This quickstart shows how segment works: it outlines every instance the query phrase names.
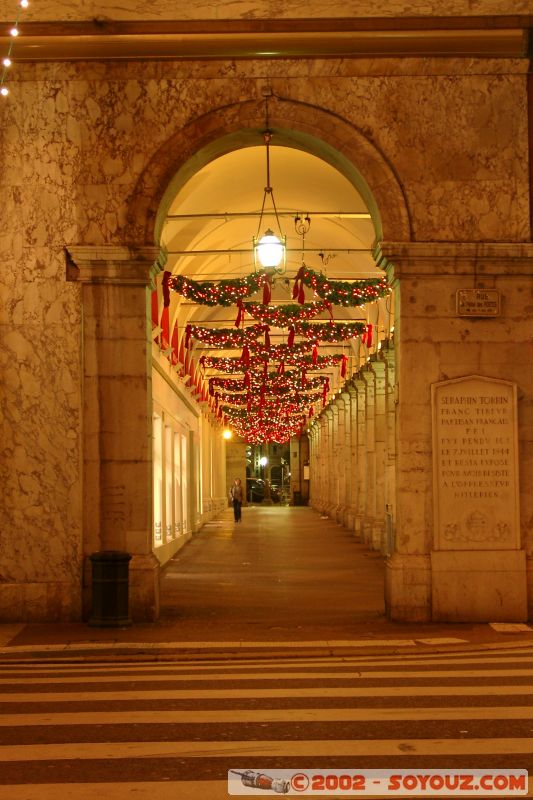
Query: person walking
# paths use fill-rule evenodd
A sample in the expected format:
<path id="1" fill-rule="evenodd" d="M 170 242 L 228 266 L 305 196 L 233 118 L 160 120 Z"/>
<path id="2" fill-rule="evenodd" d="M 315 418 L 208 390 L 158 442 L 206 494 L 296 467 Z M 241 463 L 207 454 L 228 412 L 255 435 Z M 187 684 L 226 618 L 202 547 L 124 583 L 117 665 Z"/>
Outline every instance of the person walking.
<path id="1" fill-rule="evenodd" d="M 232 486 L 230 491 L 230 495 L 232 500 L 234 513 L 234 518 L 235 522 L 241 522 L 241 510 L 243 499 L 243 491 L 240 478 L 236 478 Z"/>

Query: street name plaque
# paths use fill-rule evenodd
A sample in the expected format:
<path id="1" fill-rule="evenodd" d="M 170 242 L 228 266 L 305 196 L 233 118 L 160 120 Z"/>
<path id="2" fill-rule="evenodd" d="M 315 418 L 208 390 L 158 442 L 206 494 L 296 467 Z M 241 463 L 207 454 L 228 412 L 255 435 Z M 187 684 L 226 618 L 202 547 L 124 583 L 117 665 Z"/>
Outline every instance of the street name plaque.
<path id="1" fill-rule="evenodd" d="M 434 499 L 434 549 L 439 550 L 459 550 L 516 549 L 520 547 L 516 384 L 477 376 L 436 383 L 432 387 Z"/>
<path id="2" fill-rule="evenodd" d="M 492 317 L 499 316 L 500 312 L 500 293 L 496 290 L 470 290 L 458 290 L 456 294 L 456 301 L 457 313 L 460 316 L 481 317 Z"/>

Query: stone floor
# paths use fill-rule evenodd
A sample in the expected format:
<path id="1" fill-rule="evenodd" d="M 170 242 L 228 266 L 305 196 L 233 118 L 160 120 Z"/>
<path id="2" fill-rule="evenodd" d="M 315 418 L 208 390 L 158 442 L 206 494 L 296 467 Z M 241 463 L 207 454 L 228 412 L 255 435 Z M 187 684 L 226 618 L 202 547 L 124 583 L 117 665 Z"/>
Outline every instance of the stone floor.
<path id="1" fill-rule="evenodd" d="M 355 623 L 371 626 L 384 619 L 384 561 L 381 555 L 356 542 L 353 534 L 330 519 L 323 520 L 312 509 L 303 507 L 274 507 L 253 506 L 244 508 L 241 523 L 236 524 L 230 509 L 218 520 L 208 524 L 167 566 L 162 581 L 162 603 L 161 624 L 179 622 L 183 637 L 269 639 L 348 638 L 353 634 Z"/>
<path id="2" fill-rule="evenodd" d="M 72 654 L 76 652 L 155 654 L 215 654 L 243 652 L 286 652 L 292 648 L 336 652 L 356 648 L 392 652 L 406 647 L 521 646 L 533 644 L 533 626 L 500 626 L 499 630 L 488 624 L 394 623 L 386 619 L 384 607 L 384 558 L 357 542 L 352 532 L 306 507 L 244 507 L 242 522 L 235 524 L 231 508 L 203 527 L 161 572 L 161 617 L 156 623 L 139 623 L 127 628 L 93 628 L 84 623 L 18 624 L 0 625 L 0 656 Z"/>

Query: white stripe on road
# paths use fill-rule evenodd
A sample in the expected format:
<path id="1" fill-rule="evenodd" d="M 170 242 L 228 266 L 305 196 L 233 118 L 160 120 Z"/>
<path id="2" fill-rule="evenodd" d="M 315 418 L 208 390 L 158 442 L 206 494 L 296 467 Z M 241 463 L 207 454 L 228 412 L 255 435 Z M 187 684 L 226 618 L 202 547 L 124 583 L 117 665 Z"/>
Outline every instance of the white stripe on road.
<path id="1" fill-rule="evenodd" d="M 338 680 L 413 679 L 427 678 L 431 679 L 482 678 L 504 678 L 533 677 L 533 668 L 527 669 L 509 669 L 487 670 L 475 669 L 465 670 L 395 671 L 368 671 L 328 673 L 320 672 L 305 672 L 241 673 L 237 675 L 229 673 L 222 673 L 212 676 L 212 681 L 221 682 L 262 680 L 260 681 L 297 680 Z M 35 678 L 34 676 L 15 680 L 7 678 L 0 679 L 0 685 L 26 682 L 39 685 L 116 683 L 121 685 L 125 682 L 171 682 L 175 683 L 209 681 L 209 676 L 192 673 L 175 675 L 135 675 L 130 678 L 106 675 L 96 676 Z"/>
<path id="2" fill-rule="evenodd" d="M 533 706 L 488 707 L 471 706 L 451 707 L 409 707 L 365 708 L 318 708 L 211 710 L 179 711 L 136 711 L 47 713 L 33 714 L 1 714 L 0 727 L 105 725 L 136 724 L 169 724 L 190 725 L 196 723 L 270 723 L 331 722 L 374 721 L 378 722 L 410 721 L 497 720 L 531 720 L 533 716 Z"/>
<path id="3" fill-rule="evenodd" d="M 409 759 L 415 756 L 451 756 L 484 755 L 533 754 L 533 738 L 498 738 L 452 739 L 440 738 L 435 739 L 301 740 L 291 741 L 283 740 L 231 741 L 127 742 L 40 744 L 0 746 L 0 762 L 21 762 L 65 760 L 160 758 L 209 758 L 227 756 L 236 757 L 313 757 L 404 756 Z"/>
<path id="4" fill-rule="evenodd" d="M 264 671 L 288 667 L 315 667 L 334 668 L 356 666 L 366 667 L 377 666 L 389 666 L 398 668 L 406 666 L 460 665 L 477 664 L 508 664 L 529 663 L 533 666 L 533 650 L 520 651 L 531 654 L 517 656 L 513 651 L 500 656 L 467 656 L 463 654 L 428 654 L 424 656 L 401 655 L 395 658 L 356 657 L 304 658 L 267 660 L 269 659 L 251 660 L 246 659 L 235 661 L 224 660 L 177 663 L 147 661 L 116 663 L 77 663 L 73 665 L 70 660 L 64 665 L 56 663 L 50 664 L 37 663 L 10 665 L 0 665 L 0 675 L 33 678 L 34 673 L 66 675 L 89 671 L 92 675 L 149 671 L 154 672 L 178 674 L 193 669 L 195 673 L 202 672 L 210 672 L 218 674 L 218 670 L 225 670 L 237 673 L 247 669 L 257 670 L 258 674 Z"/>
<path id="5" fill-rule="evenodd" d="M 475 686 L 400 686 L 387 687 L 328 687 L 269 689 L 254 688 L 246 689 L 206 689 L 198 690 L 190 689 L 155 691 L 122 691 L 90 692 L 8 693 L 0 695 L 0 704 L 5 703 L 60 703 L 107 701 L 147 701 L 159 700 L 164 701 L 194 699 L 196 700 L 225 699 L 290 698 L 340 698 L 358 697 L 437 696 L 484 696 L 533 695 L 533 685 Z"/>

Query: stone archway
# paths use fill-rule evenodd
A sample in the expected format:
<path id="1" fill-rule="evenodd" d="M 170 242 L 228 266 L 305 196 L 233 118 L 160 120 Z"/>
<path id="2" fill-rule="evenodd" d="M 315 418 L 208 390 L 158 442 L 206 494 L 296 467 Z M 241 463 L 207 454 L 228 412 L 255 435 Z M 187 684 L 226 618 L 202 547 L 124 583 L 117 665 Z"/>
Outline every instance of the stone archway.
<path id="1" fill-rule="evenodd" d="M 276 143 L 304 150 L 325 160 L 337 169 L 354 184 L 363 197 L 371 213 L 379 241 L 409 242 L 411 238 L 410 214 L 402 187 L 391 165 L 377 147 L 355 127 L 340 116 L 316 107 L 272 96 L 269 100 L 269 125 L 276 133 Z M 238 104 L 215 109 L 190 123 L 180 130 L 156 152 L 145 168 L 132 194 L 124 240 L 149 245 L 158 244 L 161 221 L 172 198 L 195 172 L 213 159 L 239 148 L 258 144 L 258 132 L 265 128 L 264 101 L 246 101 Z"/>
<path id="2" fill-rule="evenodd" d="M 408 243 L 411 237 L 408 206 L 401 186 L 392 167 L 379 150 L 355 127 L 339 116 L 309 105 L 271 97 L 269 101 L 269 127 L 275 132 L 276 144 L 302 150 L 327 162 L 352 183 L 361 195 L 370 211 L 376 234 L 376 245 L 385 238 Z M 249 101 L 213 110 L 181 129 L 156 152 L 147 164 L 132 196 L 124 240 L 137 242 L 139 246 L 159 245 L 162 225 L 169 207 L 178 192 L 196 172 L 220 156 L 242 148 L 257 145 L 260 131 L 265 128 L 264 101 Z"/>

